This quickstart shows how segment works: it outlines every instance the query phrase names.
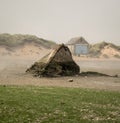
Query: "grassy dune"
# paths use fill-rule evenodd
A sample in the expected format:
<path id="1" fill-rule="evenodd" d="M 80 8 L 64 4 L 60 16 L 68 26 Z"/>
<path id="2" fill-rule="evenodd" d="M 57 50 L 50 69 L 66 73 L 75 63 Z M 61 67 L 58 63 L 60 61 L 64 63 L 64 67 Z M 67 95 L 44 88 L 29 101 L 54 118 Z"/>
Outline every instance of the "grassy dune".
<path id="1" fill-rule="evenodd" d="M 7 33 L 2 33 L 4 34 L 0 34 L 0 45 L 2 45 L 10 47 L 14 47 L 18 46 L 23 45 L 26 43 L 30 43 L 33 42 L 37 44 L 47 48 L 52 48 L 50 47 L 56 44 L 52 41 L 48 40 L 47 40 L 40 38 L 38 38 L 38 37 L 34 35 L 30 35 L 16 34 L 12 35 Z"/>
<path id="2" fill-rule="evenodd" d="M 13 86 L 0 86 L 0 122 L 3 123 L 56 123 L 91 123 L 119 123 L 120 121 L 120 92 L 99 91 L 95 90 L 84 89 L 74 88 L 69 88 L 47 87 L 41 87 L 27 86 L 23 87 Z"/>
<path id="3" fill-rule="evenodd" d="M 93 45 L 90 45 L 89 50 L 89 56 L 94 57 L 99 57 L 101 55 L 101 51 L 107 46 L 119 52 L 120 52 L 120 46 L 114 45 L 116 44 L 109 43 L 102 41 L 104 42 L 97 43 Z M 118 55 L 116 55 L 113 57 L 120 58 L 120 56 Z M 108 57 L 106 55 L 103 57 Z M 109 55 L 109 54 L 108 53 L 108 55 Z"/>

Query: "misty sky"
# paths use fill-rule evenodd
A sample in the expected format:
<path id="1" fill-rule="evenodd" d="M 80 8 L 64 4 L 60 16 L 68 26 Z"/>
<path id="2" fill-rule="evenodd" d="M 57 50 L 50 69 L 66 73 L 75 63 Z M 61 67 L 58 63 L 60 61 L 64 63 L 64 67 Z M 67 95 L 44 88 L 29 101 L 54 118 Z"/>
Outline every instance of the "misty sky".
<path id="1" fill-rule="evenodd" d="M 26 34 L 32 34 L 42 38 L 49 39 L 55 41 L 59 43 L 66 42 L 72 38 L 75 37 L 83 36 L 89 43 L 93 43 L 103 41 L 112 42 L 120 45 L 120 0 L 0 0 L 0 33 L 9 33 L 13 34 L 17 33 Z"/>

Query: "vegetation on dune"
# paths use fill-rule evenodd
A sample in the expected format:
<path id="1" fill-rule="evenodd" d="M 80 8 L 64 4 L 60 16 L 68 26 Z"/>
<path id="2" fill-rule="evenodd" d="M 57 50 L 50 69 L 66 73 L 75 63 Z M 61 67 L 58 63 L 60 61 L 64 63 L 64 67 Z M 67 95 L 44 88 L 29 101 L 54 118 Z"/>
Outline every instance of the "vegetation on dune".
<path id="1" fill-rule="evenodd" d="M 120 56 L 118 55 L 114 55 L 115 58 L 120 58 Z"/>
<path id="2" fill-rule="evenodd" d="M 73 88 L 69 88 L 47 87 L 35 87 L 31 86 L 27 87 L 5 86 L 0 86 L 0 119 L 1 123 L 32 123 L 62 123 L 60 122 L 67 123 L 82 123 L 80 122 L 89 123 L 104 123 L 102 122 L 111 123 L 119 123 L 120 121 L 120 92 L 113 92 L 101 91 L 85 89 Z"/>
<path id="3" fill-rule="evenodd" d="M 101 50 L 105 48 L 107 46 L 117 50 L 120 51 L 120 46 L 116 46 L 115 44 L 109 43 L 103 41 L 103 42 L 92 45 L 90 45 L 89 50 L 89 56 L 92 56 L 95 57 L 93 56 L 98 57 L 101 55 Z M 109 56 L 104 56 L 107 57 Z"/>
<path id="4" fill-rule="evenodd" d="M 32 35 L 28 35 L 16 34 L 13 35 L 5 33 L 4 34 L 0 34 L 0 45 L 4 45 L 9 47 L 13 47 L 25 44 L 26 43 L 32 42 L 42 45 L 42 46 L 47 48 L 51 48 L 52 45 L 55 45 L 55 43 L 51 41 L 40 38 L 39 38 L 36 36 Z"/>
<path id="5" fill-rule="evenodd" d="M 105 42 L 100 42 L 102 43 L 93 44 L 95 45 L 90 45 L 89 54 L 92 56 L 99 56 L 101 54 L 101 50 L 107 45 L 109 44 Z"/>
<path id="6" fill-rule="evenodd" d="M 46 48 L 50 48 L 54 46 L 55 44 L 56 46 L 56 43 L 52 41 L 43 39 L 38 37 L 34 35 L 30 35 L 16 34 L 12 35 L 7 33 L 2 33 L 4 34 L 0 34 L 0 46 L 6 46 L 6 49 L 10 51 L 12 51 L 13 46 L 14 47 L 21 46 L 27 43 L 35 43 L 36 46 L 42 46 Z M 89 52 L 88 56 L 91 57 L 100 57 L 102 55 L 101 51 L 107 46 L 116 50 L 120 52 L 120 46 L 116 46 L 115 44 L 105 42 L 104 40 L 103 42 L 99 43 L 97 43 L 93 45 L 90 44 L 89 47 Z M 103 54 L 104 59 L 105 58 L 109 58 L 109 54 L 107 55 L 108 54 Z M 120 58 L 120 55 L 118 54 L 117 54 L 112 57 L 119 58 Z"/>

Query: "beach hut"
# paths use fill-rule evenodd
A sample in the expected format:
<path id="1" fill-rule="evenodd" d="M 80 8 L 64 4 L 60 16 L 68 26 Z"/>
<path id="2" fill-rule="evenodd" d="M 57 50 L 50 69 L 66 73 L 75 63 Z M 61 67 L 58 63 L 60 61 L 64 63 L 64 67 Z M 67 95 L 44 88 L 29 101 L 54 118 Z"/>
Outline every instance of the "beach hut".
<path id="1" fill-rule="evenodd" d="M 82 55 L 87 55 L 89 51 L 89 45 L 87 41 L 82 37 L 75 37 L 77 38 L 73 38 L 69 41 L 68 41 L 67 45 L 69 48 L 72 54 L 75 55 L 79 56 Z"/>

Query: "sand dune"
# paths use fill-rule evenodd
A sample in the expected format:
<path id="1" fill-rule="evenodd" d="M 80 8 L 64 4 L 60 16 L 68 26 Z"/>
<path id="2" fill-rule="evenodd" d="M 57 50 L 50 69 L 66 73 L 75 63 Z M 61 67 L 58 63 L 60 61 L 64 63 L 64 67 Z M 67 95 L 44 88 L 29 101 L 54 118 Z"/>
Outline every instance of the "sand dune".
<path id="1" fill-rule="evenodd" d="M 116 55 L 120 56 L 120 51 L 117 50 L 109 46 L 106 46 L 105 48 L 101 50 L 101 54 L 102 52 L 101 56 L 107 55 L 109 57 L 114 57 Z"/>
<path id="2" fill-rule="evenodd" d="M 7 47 L 3 46 L 0 47 L 0 56 L 7 56 L 22 57 L 41 57 L 45 55 L 51 51 L 51 50 L 44 47 L 36 44 L 34 43 L 30 43 L 28 44 L 27 42 L 26 44 L 21 46 L 9 48 L 9 50 Z"/>
<path id="3" fill-rule="evenodd" d="M 14 56 L 18 57 L 16 56 L 21 57 L 39 57 L 43 56 L 51 51 L 51 49 L 46 48 L 39 44 L 34 43 L 36 42 L 32 42 L 30 43 L 26 43 L 23 45 L 19 45 L 21 46 L 14 47 L 0 46 L 0 56 Z M 120 55 L 120 51 L 114 48 L 109 46 L 110 45 L 108 45 L 104 47 L 101 51 L 100 57 L 98 58 L 118 58 Z M 85 58 L 86 58 L 86 56 L 82 56 Z"/>

